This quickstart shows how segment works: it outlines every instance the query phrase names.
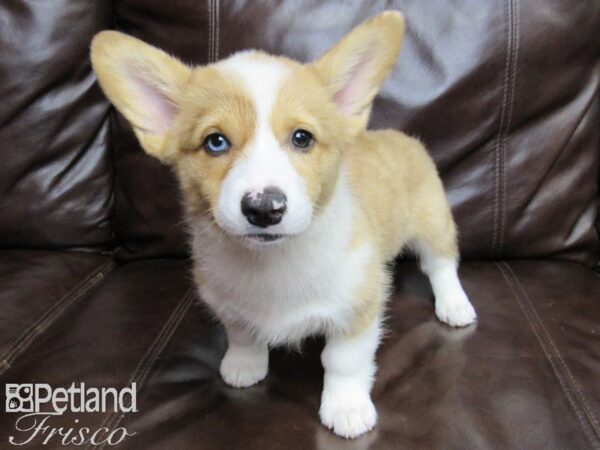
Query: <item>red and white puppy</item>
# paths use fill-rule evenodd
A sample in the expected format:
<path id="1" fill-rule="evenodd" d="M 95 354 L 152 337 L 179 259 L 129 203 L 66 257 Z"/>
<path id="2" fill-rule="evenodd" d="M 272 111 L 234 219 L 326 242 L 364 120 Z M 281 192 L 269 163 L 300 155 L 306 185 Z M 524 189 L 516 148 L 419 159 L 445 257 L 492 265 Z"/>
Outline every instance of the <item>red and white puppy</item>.
<path id="1" fill-rule="evenodd" d="M 146 152 L 172 167 L 177 175 L 189 219 L 196 279 L 201 297 L 223 323 L 230 341 L 220 369 L 224 382 L 236 387 L 252 386 L 267 375 L 269 345 L 295 345 L 308 335 L 324 334 L 327 342 L 322 355 L 325 376 L 320 411 L 321 421 L 339 435 L 353 438 L 373 428 L 377 415 L 370 394 L 376 368 L 374 356 L 380 340 L 382 317 L 391 277 L 385 267 L 406 245 L 417 251 L 423 271 L 428 275 L 436 298 L 435 311 L 440 320 L 454 326 L 466 326 L 477 317 L 457 277 L 458 253 L 455 226 L 436 168 L 420 142 L 396 131 L 366 131 L 366 126 L 374 97 L 395 63 L 403 39 L 404 21 L 400 12 L 385 12 L 357 27 L 314 63 L 304 64 L 258 51 L 243 51 L 217 63 L 191 68 L 160 50 L 119 32 L 106 31 L 97 35 L 92 44 L 92 63 L 103 90 L 119 111 L 127 118 Z"/>

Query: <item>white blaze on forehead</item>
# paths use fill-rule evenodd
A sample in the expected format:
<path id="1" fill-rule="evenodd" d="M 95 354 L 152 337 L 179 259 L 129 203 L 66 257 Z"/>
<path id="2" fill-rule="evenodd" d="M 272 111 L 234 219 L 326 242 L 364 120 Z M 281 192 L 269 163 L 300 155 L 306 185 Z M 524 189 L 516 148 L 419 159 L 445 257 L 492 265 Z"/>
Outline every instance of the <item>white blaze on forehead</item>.
<path id="1" fill-rule="evenodd" d="M 259 122 L 268 120 L 276 100 L 283 81 L 289 74 L 289 68 L 274 58 L 263 57 L 252 51 L 245 51 L 236 54 L 220 63 L 219 66 L 223 72 L 234 74 L 236 78 L 241 79 L 247 92 L 254 103 Z"/>
<path id="2" fill-rule="evenodd" d="M 248 193 L 252 195 L 269 187 L 278 187 L 287 197 L 286 212 L 280 224 L 268 228 L 274 233 L 294 234 L 305 230 L 312 217 L 312 205 L 307 194 L 304 180 L 297 172 L 285 150 L 275 135 L 271 122 L 274 107 L 283 84 L 290 75 L 290 68 L 276 59 L 263 56 L 252 51 L 246 51 L 235 55 L 217 65 L 226 76 L 235 76 L 253 103 L 256 115 L 256 128 L 253 134 L 253 140 L 244 148 L 243 153 L 236 161 L 222 183 L 218 208 L 215 215 L 217 221 L 221 227 L 233 234 L 246 234 L 250 231 L 248 222 L 241 212 L 240 203 L 243 196 Z"/>

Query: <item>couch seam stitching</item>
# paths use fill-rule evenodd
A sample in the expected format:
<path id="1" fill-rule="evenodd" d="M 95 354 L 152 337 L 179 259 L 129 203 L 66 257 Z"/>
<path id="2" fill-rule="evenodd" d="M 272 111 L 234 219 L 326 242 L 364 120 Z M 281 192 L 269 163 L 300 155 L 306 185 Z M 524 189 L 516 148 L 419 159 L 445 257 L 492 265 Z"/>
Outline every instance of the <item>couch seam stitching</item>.
<path id="1" fill-rule="evenodd" d="M 207 58 L 209 63 L 214 62 L 213 47 L 213 35 L 214 31 L 213 12 L 213 0 L 207 0 L 208 16 L 208 53 Z"/>
<path id="2" fill-rule="evenodd" d="M 504 226 L 505 204 L 505 151 L 507 130 L 510 118 L 508 113 L 512 114 L 512 104 L 514 100 L 514 82 L 516 57 L 516 40 L 515 36 L 517 27 L 514 9 L 516 0 L 506 0 L 506 4 L 507 35 L 505 65 L 502 82 L 502 97 L 498 129 L 494 149 L 494 162 L 495 166 L 494 175 L 494 202 L 493 225 L 491 257 L 500 256 L 503 243 L 504 230 L 499 228 Z"/>
<path id="3" fill-rule="evenodd" d="M 600 448 L 600 433 L 598 429 L 598 423 L 592 410 L 581 393 L 579 386 L 574 378 L 536 310 L 512 269 L 506 262 L 495 262 L 496 265 L 510 288 L 545 355 L 569 403 L 573 409 L 576 417 L 586 436 L 594 448 Z M 593 433 L 589 436 L 589 427 Z M 527 307 L 523 302 L 527 302 Z"/>
<path id="4" fill-rule="evenodd" d="M 538 322 L 550 345 L 556 354 L 560 363 L 569 379 L 577 396 L 580 400 L 584 409 L 588 414 L 591 422 L 596 432 L 600 438 L 600 427 L 593 411 L 585 398 L 581 393 L 581 389 L 578 383 L 571 373 L 559 350 L 538 313 L 529 296 L 523 287 L 518 278 L 510 266 L 506 263 L 504 263 L 515 281 L 521 292 L 523 297 L 527 302 L 535 318 Z"/>
<path id="5" fill-rule="evenodd" d="M 177 305 L 151 345 L 132 373 L 129 378 L 128 384 L 137 383 L 137 392 L 140 392 L 149 373 L 154 364 L 177 330 L 183 319 L 193 302 L 195 290 L 194 288 L 190 288 Z M 125 413 L 113 412 L 106 417 L 101 426 L 111 428 L 118 426 L 122 419 L 125 417 Z M 89 446 L 85 449 L 101 449 L 105 447 L 104 443 L 91 447 Z"/>
<path id="6" fill-rule="evenodd" d="M 513 44 L 513 49 L 511 57 L 511 76 L 509 80 L 509 102 L 503 140 L 502 163 L 502 175 L 501 179 L 502 185 L 502 190 L 500 222 L 500 229 L 498 251 L 498 256 L 502 255 L 504 247 L 506 223 L 506 184 L 507 162 L 507 157 L 509 133 L 513 118 L 515 97 L 516 81 L 518 74 L 518 58 L 520 43 L 519 37 L 520 33 L 520 5 L 519 0 L 514 0 L 512 4 L 513 34 L 512 32 Z"/>
<path id="7" fill-rule="evenodd" d="M 498 127 L 498 132 L 496 136 L 493 149 L 494 149 L 494 201 L 493 220 L 491 257 L 494 257 L 496 251 L 498 228 L 499 194 L 499 169 L 500 165 L 499 152 L 499 142 L 500 132 L 502 129 L 503 112 L 505 108 L 506 96 L 506 89 L 508 73 L 509 59 L 509 50 L 507 47 L 504 66 L 504 71 L 502 80 L 501 103 Z M 511 0 L 505 0 L 505 14 L 508 22 L 510 3 Z M 509 48 L 510 38 L 510 25 L 508 25 L 507 34 L 507 46 Z"/>
<path id="8" fill-rule="evenodd" d="M 219 0 L 214 0 L 214 19 L 215 35 L 213 44 L 214 48 L 214 61 L 217 61 L 219 58 L 219 53 L 220 31 L 220 15 Z"/>
<path id="9" fill-rule="evenodd" d="M 92 271 L 82 280 L 68 292 L 63 295 L 60 299 L 47 309 L 36 319 L 17 337 L 11 343 L 7 345 L 4 355 L 0 361 L 0 375 L 10 369 L 15 360 L 40 336 L 55 322 L 73 305 L 101 281 L 114 269 L 115 265 L 113 261 L 109 260 Z M 103 272 L 108 269 L 106 273 Z"/>

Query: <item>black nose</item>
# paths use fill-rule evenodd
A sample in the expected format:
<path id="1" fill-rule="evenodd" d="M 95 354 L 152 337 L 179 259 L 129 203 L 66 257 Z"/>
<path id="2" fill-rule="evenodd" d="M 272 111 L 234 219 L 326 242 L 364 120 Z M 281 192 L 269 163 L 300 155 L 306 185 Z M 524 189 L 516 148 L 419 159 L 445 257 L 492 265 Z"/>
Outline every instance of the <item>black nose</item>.
<path id="1" fill-rule="evenodd" d="M 258 192 L 246 193 L 242 199 L 241 204 L 241 209 L 243 214 L 252 225 L 258 226 L 263 228 L 280 223 L 286 210 L 287 197 L 281 190 L 275 187 L 266 187 L 263 192 Z"/>

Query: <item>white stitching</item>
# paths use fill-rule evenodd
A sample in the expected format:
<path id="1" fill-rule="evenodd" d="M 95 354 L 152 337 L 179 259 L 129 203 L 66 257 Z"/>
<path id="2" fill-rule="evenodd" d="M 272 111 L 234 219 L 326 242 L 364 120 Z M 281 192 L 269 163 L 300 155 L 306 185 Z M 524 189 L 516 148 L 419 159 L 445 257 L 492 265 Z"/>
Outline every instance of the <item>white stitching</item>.
<path id="1" fill-rule="evenodd" d="M 215 33 L 213 45 L 214 47 L 214 61 L 217 61 L 219 58 L 219 52 L 220 30 L 220 17 L 219 0 L 215 0 L 214 5 L 214 21 Z"/>
<path id="2" fill-rule="evenodd" d="M 208 18 L 208 53 L 207 58 L 209 63 L 214 61 L 213 56 L 213 27 L 212 4 L 212 0 L 207 0 Z"/>
<path id="3" fill-rule="evenodd" d="M 195 287 L 189 289 L 175 308 L 151 345 L 130 376 L 128 384 L 137 383 L 138 392 L 141 390 L 148 375 L 154 364 L 171 339 L 178 328 L 190 307 L 194 301 L 196 291 Z M 126 414 L 114 412 L 106 417 L 102 424 L 102 427 L 113 428 L 117 427 Z M 105 448 L 106 442 L 92 447 L 89 444 L 86 450 L 90 448 L 100 449 Z"/>
<path id="4" fill-rule="evenodd" d="M 494 185 L 495 183 L 494 203 L 492 249 L 491 248 L 492 258 L 501 256 L 504 244 L 504 240 L 506 216 L 506 153 L 508 134 L 512 118 L 517 70 L 517 57 L 519 45 L 519 23 L 518 0 L 506 0 L 507 34 L 507 47 L 502 86 L 502 99 L 498 132 L 494 147 L 495 157 Z"/>
<path id="5" fill-rule="evenodd" d="M 11 367 L 15 360 L 19 356 L 76 302 L 80 299 L 108 274 L 104 271 L 110 272 L 115 266 L 111 260 L 101 265 L 92 271 L 72 289 L 46 310 L 16 338 L 12 342 L 7 348 L 0 362 L 0 374 L 2 374 Z"/>
<path id="6" fill-rule="evenodd" d="M 495 264 L 510 287 L 522 311 L 554 372 L 567 399 L 573 408 L 579 422 L 586 436 L 594 448 L 600 448 L 600 433 L 597 420 L 593 411 L 582 394 L 579 386 L 570 371 L 529 297 L 523 288 L 511 267 L 505 262 Z M 594 435 L 590 436 L 587 425 L 591 428 Z M 522 303 L 521 298 L 527 303 L 528 308 Z M 506 273 L 510 274 L 511 281 Z M 568 378 L 564 378 L 563 372 Z M 558 367 L 555 360 L 558 360 Z"/>

